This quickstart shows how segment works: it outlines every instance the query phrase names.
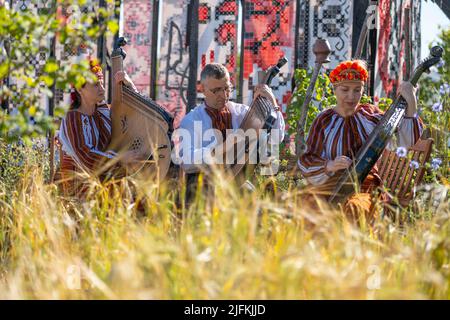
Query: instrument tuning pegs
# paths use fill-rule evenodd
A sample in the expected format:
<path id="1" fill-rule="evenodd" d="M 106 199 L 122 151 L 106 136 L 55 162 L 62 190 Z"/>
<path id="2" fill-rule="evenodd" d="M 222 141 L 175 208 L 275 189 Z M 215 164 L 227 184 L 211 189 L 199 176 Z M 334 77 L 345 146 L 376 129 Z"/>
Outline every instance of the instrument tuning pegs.
<path id="1" fill-rule="evenodd" d="M 128 42 L 128 40 L 124 37 L 120 37 L 117 39 L 116 46 L 117 47 L 121 47 L 125 46 Z"/>
<path id="2" fill-rule="evenodd" d="M 277 66 L 280 70 L 288 61 L 288 59 L 287 58 L 283 56 L 284 57 L 280 58 L 277 64 Z"/>
<path id="3" fill-rule="evenodd" d="M 440 46 L 435 46 L 431 48 L 430 52 L 431 56 L 436 57 L 437 57 L 441 58 L 443 55 L 443 51 L 444 51 L 442 47 Z"/>
<path id="4" fill-rule="evenodd" d="M 116 55 L 121 55 L 124 60 L 126 57 L 126 52 L 121 48 L 124 46 L 128 43 L 128 40 L 124 37 L 119 37 L 116 41 L 114 47 L 113 56 Z"/>

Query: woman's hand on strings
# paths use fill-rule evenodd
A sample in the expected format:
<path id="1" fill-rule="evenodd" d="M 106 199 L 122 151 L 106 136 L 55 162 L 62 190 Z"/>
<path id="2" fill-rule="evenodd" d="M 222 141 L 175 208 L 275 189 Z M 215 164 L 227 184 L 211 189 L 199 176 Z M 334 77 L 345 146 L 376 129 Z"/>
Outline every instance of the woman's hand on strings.
<path id="1" fill-rule="evenodd" d="M 349 168 L 352 163 L 352 160 L 346 156 L 340 156 L 332 160 L 327 161 L 326 167 L 326 171 L 331 172 L 335 172 L 340 170 Z"/>
<path id="2" fill-rule="evenodd" d="M 399 87 L 398 94 L 402 96 L 406 101 L 408 105 L 406 112 L 406 116 L 409 117 L 414 117 L 417 111 L 417 101 L 416 94 L 417 88 L 413 86 L 410 82 L 402 82 Z"/>
<path id="3" fill-rule="evenodd" d="M 123 71 L 118 71 L 115 75 L 114 77 L 117 85 L 118 84 L 121 82 L 122 82 L 127 86 L 131 88 L 136 92 L 138 91 L 131 79 L 127 73 Z"/>

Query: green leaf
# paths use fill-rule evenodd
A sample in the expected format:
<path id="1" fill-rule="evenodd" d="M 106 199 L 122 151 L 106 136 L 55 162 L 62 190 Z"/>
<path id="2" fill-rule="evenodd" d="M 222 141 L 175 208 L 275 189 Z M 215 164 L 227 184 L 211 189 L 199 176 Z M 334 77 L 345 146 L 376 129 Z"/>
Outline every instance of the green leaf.
<path id="1" fill-rule="evenodd" d="M 9 70 L 9 61 L 7 58 L 0 66 L 0 79 L 4 78 L 8 74 Z"/>
<path id="2" fill-rule="evenodd" d="M 107 28 L 114 34 L 116 34 L 118 32 L 119 28 L 118 23 L 114 20 L 109 20 L 107 23 Z"/>
<path id="3" fill-rule="evenodd" d="M 52 61 L 47 61 L 47 62 L 44 68 L 44 71 L 48 73 L 52 73 L 56 72 L 59 68 L 58 64 Z"/>
<path id="4" fill-rule="evenodd" d="M 28 86 L 34 88 L 36 86 L 36 82 L 33 78 L 26 76 L 23 77 L 25 82 L 26 82 Z"/>
<path id="5" fill-rule="evenodd" d="M 30 116 L 34 116 L 36 113 L 36 105 L 35 107 L 34 105 L 30 107 L 29 110 L 29 114 Z"/>
<path id="6" fill-rule="evenodd" d="M 55 80 L 51 77 L 46 75 L 42 75 L 39 77 L 40 81 L 43 81 L 47 87 L 49 87 L 53 85 L 54 81 Z"/>

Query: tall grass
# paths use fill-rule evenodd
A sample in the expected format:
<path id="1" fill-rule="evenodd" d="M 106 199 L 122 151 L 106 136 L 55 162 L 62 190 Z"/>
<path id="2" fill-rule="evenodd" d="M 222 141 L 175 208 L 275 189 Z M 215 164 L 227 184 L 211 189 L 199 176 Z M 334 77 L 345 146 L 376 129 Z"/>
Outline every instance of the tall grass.
<path id="1" fill-rule="evenodd" d="M 3 171 L 0 186 L 0 299 L 108 299 L 112 298 L 165 299 L 394 299 L 450 299 L 450 211 L 448 200 L 433 204 L 429 198 L 420 199 L 415 219 L 393 221 L 380 217 L 372 227 L 366 224 L 359 226 L 347 221 L 341 212 L 321 203 L 319 209 L 309 209 L 300 189 L 291 186 L 273 196 L 261 190 L 251 193 L 237 189 L 232 180 L 224 175 L 216 176 L 217 196 L 212 200 L 199 195 L 189 210 L 180 204 L 176 184 L 159 187 L 151 182 L 137 185 L 137 198 L 143 198 L 145 211 L 139 210 L 127 189 L 132 180 L 112 187 L 93 183 L 91 196 L 84 202 L 62 198 L 54 184 L 45 184 L 48 169 L 27 150 L 27 156 L 15 174 Z"/>

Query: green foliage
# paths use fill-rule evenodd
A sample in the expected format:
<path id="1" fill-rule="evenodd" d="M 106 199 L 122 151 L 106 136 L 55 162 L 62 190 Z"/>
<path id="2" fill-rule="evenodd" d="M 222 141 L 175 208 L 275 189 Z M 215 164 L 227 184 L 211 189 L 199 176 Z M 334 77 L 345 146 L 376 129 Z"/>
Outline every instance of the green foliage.
<path id="1" fill-rule="evenodd" d="M 89 71 L 88 61 L 83 61 L 70 65 L 52 58 L 47 59 L 39 76 L 35 77 L 34 67 L 28 63 L 29 57 L 35 57 L 44 52 L 48 58 L 50 44 L 55 41 L 60 45 L 76 48 L 81 44 L 91 47 L 103 33 L 110 34 L 117 31 L 118 27 L 114 18 L 114 10 L 98 10 L 98 17 L 93 13 L 82 13 L 80 8 L 86 1 L 66 1 L 59 2 L 58 7 L 65 6 L 74 14 L 64 23 L 57 14 L 56 2 L 46 11 L 42 11 L 37 15 L 29 11 L 15 11 L 0 7 L 0 48 L 4 46 L 6 55 L 0 62 L 0 80 L 10 77 L 17 80 L 18 86 L 12 85 L 8 87 L 3 82 L 0 87 L 0 100 L 8 99 L 16 108 L 13 113 L 9 110 L 0 110 L 0 137 L 7 141 L 15 141 L 20 137 L 25 143 L 29 143 L 31 138 L 42 136 L 52 129 L 52 120 L 46 114 L 40 98 L 44 95 L 52 99 L 52 88 L 68 90 L 70 82 L 79 87 L 86 81 L 93 81 L 94 77 Z M 67 106 L 60 105 L 55 108 L 55 116 L 62 116 Z M 93 22 L 100 19 L 105 23 L 99 24 Z M 114 0 L 107 0 L 108 5 L 112 4 Z"/>
<path id="2" fill-rule="evenodd" d="M 304 69 L 297 69 L 294 74 L 296 89 L 293 93 L 291 101 L 286 110 L 287 115 L 288 133 L 293 135 L 297 129 L 297 124 L 299 120 L 301 112 L 301 108 L 306 98 L 306 93 L 313 71 L 311 68 L 308 72 Z M 313 120 L 320 111 L 329 107 L 335 104 L 336 100 L 331 87 L 329 77 L 325 74 L 320 74 L 316 82 L 313 96 L 309 105 L 308 113 L 306 123 L 306 132 L 307 132 Z"/>
<path id="3" fill-rule="evenodd" d="M 382 99 L 381 97 L 377 105 L 381 110 L 386 111 L 393 102 L 392 98 L 384 97 Z"/>
<path id="4" fill-rule="evenodd" d="M 426 103 L 435 102 L 437 98 L 441 95 L 439 91 L 440 86 L 446 84 L 450 84 L 450 28 L 446 30 L 442 30 L 437 43 L 429 46 L 430 50 L 432 46 L 437 45 L 442 46 L 444 49 L 443 59 L 444 63 L 441 65 L 436 67 L 440 77 L 437 81 L 429 76 L 424 76 L 420 79 L 419 83 L 420 89 L 419 93 L 420 101 Z"/>
<path id="5" fill-rule="evenodd" d="M 46 179 L 48 179 L 49 172 L 50 170 L 48 160 L 49 152 L 44 143 L 43 139 L 33 140 L 33 147 L 27 147 L 22 141 L 7 143 L 0 139 L 0 188 L 4 191 L 8 198 L 18 188 L 20 188 L 20 184 L 24 171 L 31 166 L 40 166 L 43 170 Z"/>
<path id="6" fill-rule="evenodd" d="M 430 135 L 434 140 L 432 159 L 440 163 L 439 167 L 430 168 L 427 172 L 424 181 L 429 182 L 440 180 L 448 183 L 448 179 L 450 171 L 450 166 L 449 162 L 450 156 L 450 135 L 449 131 L 450 125 L 450 28 L 442 31 L 436 44 L 444 47 L 443 64 L 436 67 L 440 77 L 423 76 L 419 83 L 419 113 L 430 133 Z"/>

